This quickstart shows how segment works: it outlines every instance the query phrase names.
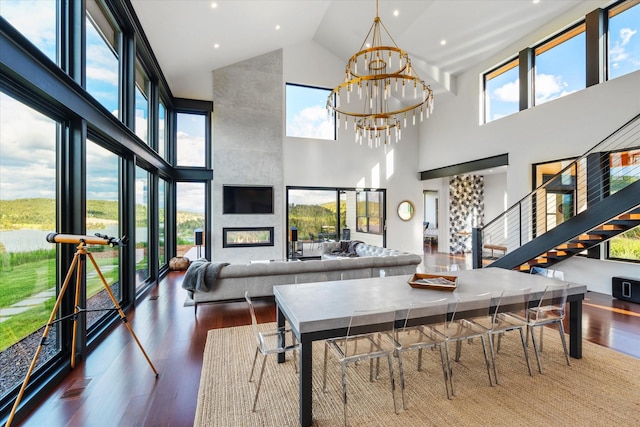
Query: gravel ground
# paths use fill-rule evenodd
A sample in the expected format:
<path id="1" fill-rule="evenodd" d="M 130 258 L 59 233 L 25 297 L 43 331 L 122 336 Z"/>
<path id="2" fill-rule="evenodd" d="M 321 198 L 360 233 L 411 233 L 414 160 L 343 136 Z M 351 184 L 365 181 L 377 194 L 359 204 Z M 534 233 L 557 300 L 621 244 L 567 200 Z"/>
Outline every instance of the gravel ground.
<path id="1" fill-rule="evenodd" d="M 24 380 L 44 332 L 45 325 L 38 330 L 0 353 L 0 396 L 4 396 L 8 392 L 16 385 L 20 386 Z M 44 364 L 57 354 L 57 328 L 52 327 L 42 348 L 36 364 L 36 369 Z M 92 309 L 101 308 L 113 308 L 112 302 L 105 290 L 104 290 L 89 299 L 88 307 Z M 87 322 L 90 325 L 104 314 L 104 311 L 86 312 Z M 118 299 L 119 292 L 116 286 L 112 286 L 112 290 Z"/>

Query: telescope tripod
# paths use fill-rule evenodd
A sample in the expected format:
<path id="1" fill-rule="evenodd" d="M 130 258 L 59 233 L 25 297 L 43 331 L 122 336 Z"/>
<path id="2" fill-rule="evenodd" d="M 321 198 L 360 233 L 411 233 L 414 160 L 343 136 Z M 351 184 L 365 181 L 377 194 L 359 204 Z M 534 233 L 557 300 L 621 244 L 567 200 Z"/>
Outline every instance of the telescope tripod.
<path id="1" fill-rule="evenodd" d="M 159 374 L 138 339 L 105 279 L 92 254 L 87 250 L 85 241 L 81 239 L 73 258 L 71 265 L 61 288 L 42 336 L 42 338 L 30 365 L 5 427 L 10 427 L 31 375 L 34 369 L 41 351 L 52 326 L 56 323 L 69 318 L 73 318 L 73 330 L 72 337 L 71 358 L 70 362 L 71 368 L 75 368 L 76 358 L 77 320 L 80 313 L 94 310 L 81 309 L 79 305 L 82 270 L 83 265 L 87 256 L 90 260 L 102 283 L 104 288 L 114 305 L 114 308 L 109 310 L 116 310 L 119 314 L 120 318 L 127 328 L 157 378 Z M 74 269 L 76 270 L 74 310 L 73 314 L 54 320 L 71 279 Z"/>

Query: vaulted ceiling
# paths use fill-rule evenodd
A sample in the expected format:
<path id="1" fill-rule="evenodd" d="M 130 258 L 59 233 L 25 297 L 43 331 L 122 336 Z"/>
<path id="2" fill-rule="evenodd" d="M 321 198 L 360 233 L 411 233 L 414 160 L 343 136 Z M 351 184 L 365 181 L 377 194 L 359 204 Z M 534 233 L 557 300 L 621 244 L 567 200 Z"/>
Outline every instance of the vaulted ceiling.
<path id="1" fill-rule="evenodd" d="M 174 96 L 209 100 L 213 99 L 213 70 L 297 43 L 313 40 L 345 63 L 361 46 L 376 14 L 376 2 L 372 0 L 215 0 L 131 0 Z M 602 5 L 603 1 L 581 0 L 379 0 L 378 15 L 398 46 L 408 51 L 419 74 L 437 93 L 448 92 L 453 85 L 446 83 L 470 68 L 539 28 L 556 17 L 583 3 L 592 4 L 594 9 Z"/>

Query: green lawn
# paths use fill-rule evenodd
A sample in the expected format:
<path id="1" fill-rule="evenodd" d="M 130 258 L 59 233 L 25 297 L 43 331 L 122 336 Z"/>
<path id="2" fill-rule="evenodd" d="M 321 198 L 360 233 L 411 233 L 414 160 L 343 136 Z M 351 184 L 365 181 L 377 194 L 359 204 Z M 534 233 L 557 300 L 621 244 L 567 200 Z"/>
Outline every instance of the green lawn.
<path id="1" fill-rule="evenodd" d="M 4 266 L 0 271 L 0 308 L 5 308 L 38 293 L 55 287 L 55 259 L 27 262 L 11 268 Z M 5 321 L 0 324 L 0 352 L 46 324 L 56 299 L 52 297 L 43 304 L 36 306 Z M 95 258 L 109 286 L 118 280 L 117 258 L 106 258 Z M 93 266 L 88 260 L 87 265 L 87 293 L 88 297 L 92 296 L 104 289 L 101 281 L 94 272 Z M 72 288 L 75 286 L 75 270 L 68 286 Z M 115 264 L 116 268 L 108 268 Z"/>

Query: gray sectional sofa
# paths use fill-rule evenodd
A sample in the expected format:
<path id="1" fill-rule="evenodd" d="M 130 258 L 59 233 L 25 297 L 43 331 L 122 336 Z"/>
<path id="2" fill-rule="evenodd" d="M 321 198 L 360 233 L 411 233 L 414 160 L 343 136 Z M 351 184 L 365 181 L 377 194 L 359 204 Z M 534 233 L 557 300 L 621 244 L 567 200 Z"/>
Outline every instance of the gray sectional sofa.
<path id="1" fill-rule="evenodd" d="M 187 305 L 194 305 L 196 311 L 198 304 L 203 303 L 244 299 L 245 289 L 253 297 L 266 297 L 273 296 L 273 286 L 277 285 L 342 280 L 395 275 L 409 275 L 416 272 L 416 267 L 423 261 L 419 255 L 383 248 L 362 243 L 350 245 L 357 254 L 349 254 L 340 250 L 350 246 L 344 242 L 323 242 L 322 259 L 306 260 L 302 261 L 288 260 L 231 265 L 211 263 L 204 260 L 195 260 L 188 269 L 182 285 L 188 292 Z"/>

